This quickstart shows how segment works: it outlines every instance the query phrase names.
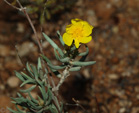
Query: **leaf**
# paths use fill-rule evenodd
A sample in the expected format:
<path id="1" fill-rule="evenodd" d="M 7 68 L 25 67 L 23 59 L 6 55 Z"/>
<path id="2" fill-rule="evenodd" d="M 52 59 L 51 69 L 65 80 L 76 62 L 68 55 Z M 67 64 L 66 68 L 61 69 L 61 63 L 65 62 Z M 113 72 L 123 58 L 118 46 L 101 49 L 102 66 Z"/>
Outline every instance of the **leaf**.
<path id="1" fill-rule="evenodd" d="M 88 55 L 89 51 L 89 49 L 86 45 L 86 52 L 81 53 L 80 52 L 78 56 L 84 56 Z"/>
<path id="2" fill-rule="evenodd" d="M 43 35 L 45 38 L 52 46 L 54 48 L 57 50 L 58 50 L 59 53 L 63 58 L 64 54 L 62 51 L 53 40 L 51 40 L 44 32 Z"/>
<path id="3" fill-rule="evenodd" d="M 54 104 L 52 104 L 50 108 L 51 113 L 58 113 L 58 111 Z"/>
<path id="4" fill-rule="evenodd" d="M 82 68 L 80 67 L 72 67 L 68 70 L 71 71 L 78 71 Z"/>
<path id="5" fill-rule="evenodd" d="M 45 87 L 43 86 L 40 87 L 39 85 L 39 88 L 41 92 L 44 102 L 45 104 L 46 100 L 46 94 Z"/>
<path id="6" fill-rule="evenodd" d="M 59 66 L 55 66 L 53 65 L 48 63 L 48 66 L 52 69 L 58 70 L 63 69 L 67 66 L 64 65 Z"/>
<path id="7" fill-rule="evenodd" d="M 17 105 L 15 105 L 16 109 L 21 113 L 23 113 L 22 110 L 21 111 Z"/>
<path id="8" fill-rule="evenodd" d="M 27 66 L 27 70 L 33 77 L 34 75 L 30 69 L 29 63 L 27 61 L 26 68 Z"/>
<path id="9" fill-rule="evenodd" d="M 16 94 L 20 97 L 21 97 L 23 96 L 19 93 Z"/>
<path id="10" fill-rule="evenodd" d="M 23 97 L 13 98 L 11 96 L 11 99 L 15 101 L 17 104 L 26 103 L 27 101 L 28 100 Z"/>
<path id="11" fill-rule="evenodd" d="M 30 92 L 28 92 L 28 94 L 30 98 L 34 103 L 38 104 L 39 102 L 37 100 L 33 98 Z"/>
<path id="12" fill-rule="evenodd" d="M 21 73 L 26 80 L 31 79 L 33 79 L 24 73 L 22 72 L 21 72 Z"/>
<path id="13" fill-rule="evenodd" d="M 41 54 L 42 58 L 48 63 L 51 64 L 51 61 L 45 56 Z"/>
<path id="14" fill-rule="evenodd" d="M 57 31 L 57 34 L 62 45 L 64 46 L 65 44 L 63 40 L 62 36 L 61 36 L 59 31 Z"/>
<path id="15" fill-rule="evenodd" d="M 17 111 L 16 111 L 8 107 L 7 108 L 8 110 L 13 113 L 22 113 Z"/>
<path id="16" fill-rule="evenodd" d="M 70 62 L 70 64 L 77 66 L 85 66 L 92 65 L 96 63 L 96 61 L 83 62 L 77 61 L 73 61 L 75 62 Z"/>
<path id="17" fill-rule="evenodd" d="M 59 60 L 60 59 L 58 54 L 57 53 L 56 49 L 54 49 L 54 53 L 57 60 Z"/>
<path id="18" fill-rule="evenodd" d="M 22 81 L 24 82 L 25 80 L 19 72 L 15 71 L 16 76 Z"/>
<path id="19" fill-rule="evenodd" d="M 35 75 L 35 79 L 37 79 L 39 76 L 38 72 L 35 66 L 31 65 L 30 65 L 33 72 L 33 75 Z"/>
<path id="20" fill-rule="evenodd" d="M 37 66 L 38 72 L 42 69 L 41 60 L 40 56 L 38 59 L 38 65 Z"/>
<path id="21" fill-rule="evenodd" d="M 25 93 L 27 93 L 33 90 L 36 86 L 37 85 L 34 85 L 29 88 L 25 90 L 20 90 L 20 92 Z"/>
<path id="22" fill-rule="evenodd" d="M 56 49 L 54 49 L 54 51 L 56 59 L 63 63 L 68 62 L 69 62 L 70 58 L 69 57 L 61 58 L 59 56 L 56 51 Z"/>
<path id="23" fill-rule="evenodd" d="M 30 79 L 25 81 L 19 86 L 21 87 L 25 85 L 26 84 L 35 84 L 35 80 L 34 79 Z"/>
<path id="24" fill-rule="evenodd" d="M 61 78 L 62 75 L 56 70 L 52 70 L 52 71 L 57 77 Z"/>
<path id="25" fill-rule="evenodd" d="M 50 104 L 52 100 L 52 95 L 54 94 L 52 94 L 50 89 L 48 88 L 47 94 L 48 92 L 48 98 L 46 102 L 46 106 Z"/>

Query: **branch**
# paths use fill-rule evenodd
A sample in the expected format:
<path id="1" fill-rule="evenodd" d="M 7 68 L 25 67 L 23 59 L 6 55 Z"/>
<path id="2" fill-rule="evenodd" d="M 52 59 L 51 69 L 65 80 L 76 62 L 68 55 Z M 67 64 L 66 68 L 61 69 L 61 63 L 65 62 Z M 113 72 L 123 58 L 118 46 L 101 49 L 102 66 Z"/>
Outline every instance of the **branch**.
<path id="1" fill-rule="evenodd" d="M 65 67 L 67 68 L 63 71 L 62 76 L 60 79 L 60 80 L 57 86 L 52 89 L 53 92 L 54 90 L 54 92 L 59 90 L 59 88 L 63 83 L 68 76 L 70 75 L 69 72 L 69 67 Z"/>

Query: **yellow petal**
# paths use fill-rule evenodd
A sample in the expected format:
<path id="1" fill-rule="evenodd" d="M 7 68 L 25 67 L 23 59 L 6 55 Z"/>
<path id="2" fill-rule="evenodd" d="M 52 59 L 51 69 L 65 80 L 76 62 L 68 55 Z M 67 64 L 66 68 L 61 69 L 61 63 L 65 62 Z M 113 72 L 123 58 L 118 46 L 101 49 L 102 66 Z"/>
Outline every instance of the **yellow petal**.
<path id="1" fill-rule="evenodd" d="M 87 36 L 89 37 L 84 37 L 80 38 L 79 42 L 83 43 L 87 43 L 91 41 L 92 40 L 92 36 Z"/>
<path id="2" fill-rule="evenodd" d="M 82 25 L 83 23 L 83 32 L 82 30 L 83 36 L 89 36 L 92 32 L 93 27 L 87 22 L 85 21 L 83 21 Z"/>
<path id="3" fill-rule="evenodd" d="M 78 22 L 81 22 L 83 20 L 79 19 L 75 18 L 77 19 L 73 19 L 72 18 L 71 23 L 74 24 Z"/>
<path id="4" fill-rule="evenodd" d="M 77 48 L 79 48 L 79 41 L 78 40 L 74 40 L 75 42 L 76 49 Z"/>
<path id="5" fill-rule="evenodd" d="M 71 46 L 71 45 L 73 41 L 72 35 L 67 34 L 69 33 L 64 33 L 63 36 L 63 40 L 66 45 Z"/>
<path id="6" fill-rule="evenodd" d="M 84 26 L 82 26 L 82 22 L 77 22 L 73 24 L 71 24 L 66 26 L 66 32 L 72 34 L 78 29 L 80 29 Z"/>

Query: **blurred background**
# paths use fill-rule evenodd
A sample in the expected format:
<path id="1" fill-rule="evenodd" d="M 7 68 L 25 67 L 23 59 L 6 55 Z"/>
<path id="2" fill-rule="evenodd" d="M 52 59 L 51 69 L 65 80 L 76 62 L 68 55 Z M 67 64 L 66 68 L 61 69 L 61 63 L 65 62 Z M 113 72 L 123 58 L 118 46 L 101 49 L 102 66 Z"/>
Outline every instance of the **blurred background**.
<path id="1" fill-rule="evenodd" d="M 60 44 L 56 32 L 58 29 L 62 35 L 65 31 L 66 25 L 70 24 L 71 19 L 78 18 L 89 22 L 94 27 L 92 35 L 93 39 L 90 43 L 87 44 L 90 50 L 88 55 L 87 60 L 94 60 L 97 62 L 95 65 L 86 67 L 79 72 L 73 73 L 69 76 L 61 87 L 59 92 L 64 103 L 69 103 L 65 106 L 65 111 L 69 111 L 72 113 L 98 113 L 98 108 L 101 113 L 139 113 L 139 39 L 138 35 L 139 25 L 138 26 L 139 20 L 139 1 L 137 0 L 49 0 L 47 4 L 45 0 L 36 1 L 34 0 L 21 0 L 22 5 L 27 7 L 27 10 L 37 31 L 39 37 L 43 40 L 42 44 L 45 54 L 52 60 L 54 64 L 58 63 L 55 59 L 51 46 L 42 36 L 42 31 L 52 38 L 59 46 Z M 6 110 L 6 106 L 13 107 L 13 104 L 10 103 L 10 97 L 16 97 L 16 92 L 19 91 L 19 86 L 21 82 L 15 77 L 14 70 L 21 71 L 27 61 L 36 65 L 37 59 L 40 53 L 32 30 L 25 16 L 20 12 L 8 5 L 2 0 L 0 0 L 0 113 L 8 113 Z M 79 100 L 80 104 L 84 109 L 78 106 L 73 105 L 76 103 L 71 99 Z M 16 6 L 16 2 L 13 0 L 11 3 Z M 37 96 L 36 92 L 33 92 L 32 95 Z M 57 84 L 58 79 L 55 77 L 55 81 Z M 73 104 L 72 106 L 68 104 Z M 28 86 L 24 86 L 27 88 Z M 18 54 L 20 57 L 19 59 Z"/>

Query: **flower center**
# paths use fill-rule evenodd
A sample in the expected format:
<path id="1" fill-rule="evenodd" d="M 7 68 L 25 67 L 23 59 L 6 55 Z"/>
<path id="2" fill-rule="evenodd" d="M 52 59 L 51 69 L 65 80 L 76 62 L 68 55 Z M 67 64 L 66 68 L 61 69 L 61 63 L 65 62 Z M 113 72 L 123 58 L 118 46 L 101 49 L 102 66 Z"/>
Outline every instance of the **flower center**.
<path id="1" fill-rule="evenodd" d="M 82 29 L 80 28 L 79 28 L 75 29 L 75 30 L 72 35 L 73 35 L 73 38 L 76 39 L 80 39 L 81 36 L 82 38 Z"/>

